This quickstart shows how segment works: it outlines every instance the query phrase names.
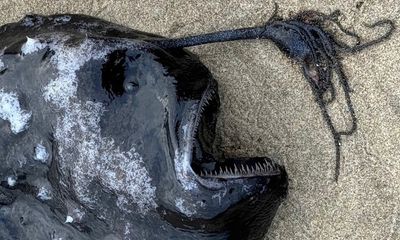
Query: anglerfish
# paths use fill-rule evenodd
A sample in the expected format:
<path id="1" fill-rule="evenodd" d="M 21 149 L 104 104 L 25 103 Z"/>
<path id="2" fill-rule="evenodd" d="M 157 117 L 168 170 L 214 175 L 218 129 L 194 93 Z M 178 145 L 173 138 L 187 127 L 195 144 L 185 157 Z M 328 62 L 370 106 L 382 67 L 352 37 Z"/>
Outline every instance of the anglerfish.
<path id="1" fill-rule="evenodd" d="M 312 85 L 321 106 L 325 106 L 322 94 L 333 88 L 329 77 L 333 69 L 339 69 L 335 56 L 338 43 L 315 22 L 302 16 L 288 20 L 272 19 L 261 27 L 233 30 L 170 40 L 154 34 L 137 31 L 90 16 L 68 14 L 51 16 L 29 15 L 18 22 L 5 25 L 0 28 L 0 156 L 1 163 L 0 172 L 0 239 L 146 239 L 263 239 L 279 206 L 287 194 L 288 178 L 284 167 L 275 160 L 263 156 L 226 158 L 214 144 L 219 103 L 217 82 L 196 55 L 183 48 L 200 44 L 245 39 L 270 39 L 284 52 L 303 66 L 305 75 Z M 383 40 L 385 36 L 369 45 Z M 363 45 L 353 47 L 360 50 Z M 376 23 L 380 26 L 388 22 Z"/>

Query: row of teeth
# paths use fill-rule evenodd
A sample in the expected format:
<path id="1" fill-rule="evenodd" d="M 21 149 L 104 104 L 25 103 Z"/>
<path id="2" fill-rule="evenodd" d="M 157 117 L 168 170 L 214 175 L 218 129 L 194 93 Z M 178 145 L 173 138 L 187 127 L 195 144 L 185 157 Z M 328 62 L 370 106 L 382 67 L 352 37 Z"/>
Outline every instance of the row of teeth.
<path id="1" fill-rule="evenodd" d="M 204 95 L 200 106 L 200 113 L 203 113 L 205 109 L 209 104 L 211 100 L 215 97 L 215 91 L 213 90 L 208 90 L 208 91 L 205 96 Z"/>
<path id="2" fill-rule="evenodd" d="M 213 177 L 230 178 L 247 177 L 256 176 L 260 176 L 275 175 L 280 173 L 279 169 L 275 163 L 267 162 L 266 160 L 262 163 L 257 163 L 253 166 L 245 165 L 240 164 L 239 166 L 235 164 L 234 163 L 234 168 L 228 167 L 222 167 L 219 172 L 217 170 L 211 171 L 203 170 L 200 172 L 200 176 L 203 177 Z"/>
<path id="3" fill-rule="evenodd" d="M 215 97 L 215 90 L 211 89 L 207 91 L 205 97 L 204 95 L 202 101 L 200 104 L 200 108 L 198 113 L 198 117 L 196 119 L 194 131 L 193 135 L 196 135 L 198 130 L 199 123 L 201 119 L 201 115 L 203 114 L 205 109 L 209 104 L 211 100 Z"/>

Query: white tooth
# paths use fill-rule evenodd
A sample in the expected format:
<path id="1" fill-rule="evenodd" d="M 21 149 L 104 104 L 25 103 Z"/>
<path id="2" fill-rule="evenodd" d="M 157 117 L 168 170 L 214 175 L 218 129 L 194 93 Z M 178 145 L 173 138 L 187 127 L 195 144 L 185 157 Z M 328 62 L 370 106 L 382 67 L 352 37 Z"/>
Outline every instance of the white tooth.
<path id="1" fill-rule="evenodd" d="M 261 172 L 262 169 L 262 164 L 261 163 L 257 163 L 258 166 Z"/>
<path id="2" fill-rule="evenodd" d="M 250 166 L 250 173 L 251 173 L 255 172 L 256 168 L 255 170 L 255 166 Z"/>
<path id="3" fill-rule="evenodd" d="M 234 170 L 235 174 L 239 172 L 238 171 L 237 165 L 234 165 Z"/>

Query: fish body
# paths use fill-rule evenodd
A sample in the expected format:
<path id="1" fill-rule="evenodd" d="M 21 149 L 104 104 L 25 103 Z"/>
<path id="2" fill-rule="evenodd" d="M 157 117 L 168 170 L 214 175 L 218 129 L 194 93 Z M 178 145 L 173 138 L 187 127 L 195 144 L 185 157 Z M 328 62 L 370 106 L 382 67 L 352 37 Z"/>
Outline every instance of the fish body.
<path id="1" fill-rule="evenodd" d="M 0 175 L 2 179 L 0 193 L 0 239 L 211 239 L 262 239 L 287 191 L 287 177 L 284 168 L 269 158 L 264 157 L 224 159 L 214 148 L 215 126 L 219 103 L 217 81 L 196 56 L 183 48 L 165 48 L 155 43 L 163 37 L 134 30 L 95 18 L 81 15 L 58 15 L 48 16 L 30 15 L 17 22 L 0 27 L 0 97 Z"/>

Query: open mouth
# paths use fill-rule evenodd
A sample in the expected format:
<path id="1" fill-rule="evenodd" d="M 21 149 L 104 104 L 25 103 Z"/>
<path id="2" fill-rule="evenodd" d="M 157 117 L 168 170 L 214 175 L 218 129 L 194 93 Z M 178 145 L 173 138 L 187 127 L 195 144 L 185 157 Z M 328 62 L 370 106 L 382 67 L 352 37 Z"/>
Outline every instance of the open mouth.
<path id="1" fill-rule="evenodd" d="M 215 90 L 209 90 L 204 95 L 200 103 L 195 127 L 196 127 L 194 136 L 191 166 L 193 170 L 199 177 L 207 179 L 226 179 L 224 180 L 234 179 L 256 177 L 267 177 L 279 175 L 281 174 L 281 168 L 277 163 L 270 159 L 265 157 L 255 157 L 251 158 L 247 157 L 235 158 L 231 158 L 215 157 L 223 155 L 216 150 L 215 150 L 213 145 L 215 137 L 215 131 L 217 119 L 217 114 L 219 106 L 219 99 Z"/>

